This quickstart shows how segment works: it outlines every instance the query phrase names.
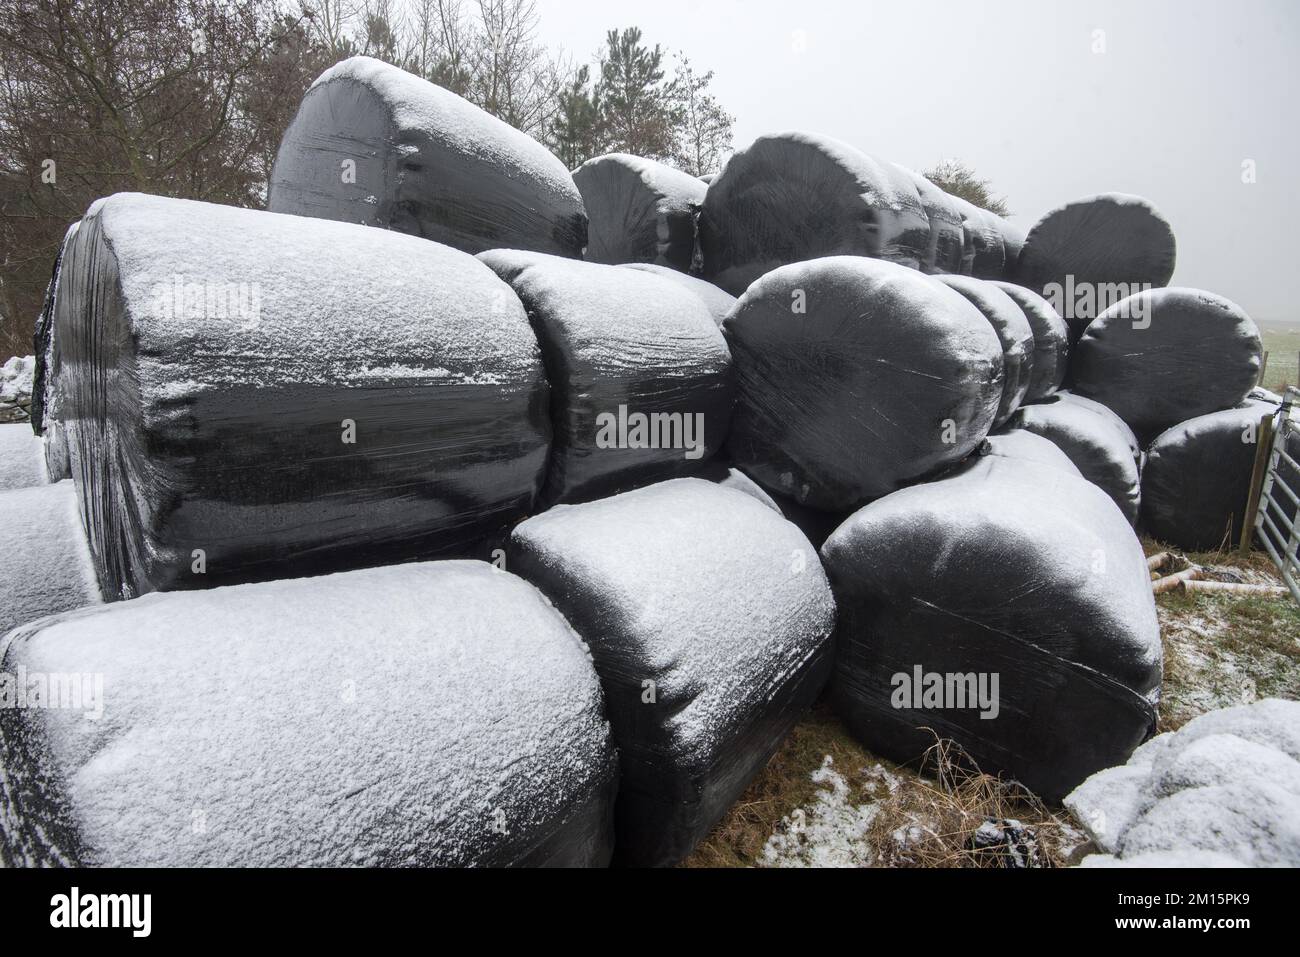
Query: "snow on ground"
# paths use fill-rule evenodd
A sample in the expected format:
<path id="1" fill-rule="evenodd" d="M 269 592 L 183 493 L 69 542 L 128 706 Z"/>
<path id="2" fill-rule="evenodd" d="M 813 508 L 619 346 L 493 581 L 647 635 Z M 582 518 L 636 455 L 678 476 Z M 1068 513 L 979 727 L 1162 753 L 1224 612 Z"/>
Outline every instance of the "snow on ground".
<path id="1" fill-rule="evenodd" d="M 866 835 L 881 806 L 873 800 L 858 805 L 851 802 L 849 782 L 835 769 L 832 756 L 826 755 L 822 764 L 810 777 L 819 788 L 813 800 L 785 817 L 774 833 L 768 838 L 758 865 L 765 867 L 861 867 L 871 865 L 875 857 Z M 899 779 L 878 764 L 862 773 L 880 783 L 891 793 L 899 786 Z"/>

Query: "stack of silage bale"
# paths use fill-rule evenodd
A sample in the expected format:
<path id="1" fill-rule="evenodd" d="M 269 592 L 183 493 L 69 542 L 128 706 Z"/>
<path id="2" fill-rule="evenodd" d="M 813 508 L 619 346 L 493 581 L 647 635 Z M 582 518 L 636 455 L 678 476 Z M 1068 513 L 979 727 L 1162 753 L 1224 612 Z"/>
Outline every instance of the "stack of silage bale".
<path id="1" fill-rule="evenodd" d="M 916 759 L 936 729 L 981 762 L 1057 799 L 1098 769 L 1124 761 L 1152 729 L 1160 682 L 1159 636 L 1144 560 L 1132 527 L 1140 453 L 1121 400 L 1126 375 L 1104 356 L 1109 323 L 1078 337 L 1086 362 L 1072 356 L 1071 327 L 1046 292 L 1011 283 L 1069 245 L 1073 211 L 1026 235 L 904 169 L 820 136 L 764 136 L 707 183 L 633 156 L 603 156 L 570 175 L 543 147 L 445 91 L 372 59 L 354 58 L 327 71 L 308 93 L 277 158 L 268 213 L 126 194 L 97 202 L 67 239 L 42 325 L 47 456 L 56 422 L 73 478 L 42 511 L 74 531 L 46 558 L 61 588 L 35 588 L 0 647 L 0 665 L 113 677 L 105 727 L 0 715 L 0 855 L 12 863 L 297 864 L 672 864 L 690 854 L 826 684 L 851 730 L 884 755 Z M 375 696 L 424 672 L 448 676 L 444 700 L 417 714 Z M 164 847 L 145 837 L 181 809 L 203 809 L 210 826 Z M 227 803 L 222 783 L 261 775 L 257 795 Z M 266 692 L 278 666 L 292 673 L 280 698 Z M 162 736 L 166 747 L 133 752 L 128 741 Z M 170 773 L 214 752 L 202 775 Z"/>

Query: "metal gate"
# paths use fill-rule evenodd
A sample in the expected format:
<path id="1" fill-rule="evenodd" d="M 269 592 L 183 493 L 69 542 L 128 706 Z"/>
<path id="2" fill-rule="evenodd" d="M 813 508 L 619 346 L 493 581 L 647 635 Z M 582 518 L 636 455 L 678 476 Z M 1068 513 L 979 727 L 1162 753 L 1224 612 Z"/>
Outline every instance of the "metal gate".
<path id="1" fill-rule="evenodd" d="M 1268 444 L 1269 451 L 1261 485 L 1256 480 L 1251 487 L 1260 487 L 1253 525 L 1257 539 L 1276 565 L 1282 578 L 1296 600 L 1300 603 L 1300 561 L 1297 557 L 1297 550 L 1300 545 L 1300 460 L 1300 430 L 1292 417 L 1292 407 L 1300 397 L 1300 389 L 1288 387 L 1278 413 L 1273 419 L 1271 428 L 1262 422 L 1262 429 L 1269 434 L 1257 436 L 1260 442 Z"/>

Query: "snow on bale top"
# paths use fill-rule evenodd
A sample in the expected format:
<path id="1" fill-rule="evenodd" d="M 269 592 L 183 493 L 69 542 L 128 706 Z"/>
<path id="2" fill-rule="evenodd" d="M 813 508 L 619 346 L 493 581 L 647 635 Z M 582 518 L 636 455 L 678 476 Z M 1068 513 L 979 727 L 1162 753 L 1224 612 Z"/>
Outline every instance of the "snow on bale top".
<path id="1" fill-rule="evenodd" d="M 989 321 L 961 295 L 916 271 L 895 264 L 856 256 L 839 256 L 798 263 L 774 270 L 750 286 L 724 324 L 736 367 L 739 400 L 727 446 L 735 464 L 771 490 L 827 512 L 852 508 L 960 460 L 979 445 L 989 430 L 1002 397 L 1002 346 Z"/>
<path id="2" fill-rule="evenodd" d="M 81 521 L 77 497 L 72 481 L 67 480 L 49 485 L 0 492 L 0 636 L 16 627 L 49 615 L 100 602 L 94 570 Z"/>
<path id="3" fill-rule="evenodd" d="M 989 435 L 981 452 L 985 455 L 999 456 L 1015 460 L 1024 460 L 1061 469 L 1082 479 L 1082 473 L 1060 447 L 1050 440 L 1027 430 L 1008 427 L 1002 431 Z"/>
<path id="4" fill-rule="evenodd" d="M 1216 294 L 1183 286 L 1147 290 L 1113 304 L 1090 324 L 1072 353 L 1071 370 L 1075 391 L 1105 404 L 1118 414 L 1145 444 L 1170 427 L 1195 416 L 1230 408 L 1241 402 L 1257 381 L 1263 349 L 1257 327 L 1240 306 Z"/>
<path id="5" fill-rule="evenodd" d="M 704 276 L 736 296 L 762 275 L 779 266 L 826 256 L 857 255 L 881 258 L 919 269 L 927 257 L 930 243 L 929 218 L 913 181 L 905 172 L 834 139 L 807 133 L 789 132 L 759 137 L 749 148 L 733 154 L 720 174 L 709 184 L 699 225 Z"/>
<path id="6" fill-rule="evenodd" d="M 832 700 L 849 727 L 873 752 L 898 761 L 916 760 L 934 741 L 933 733 L 956 740 L 986 773 L 1006 772 L 1046 799 L 1058 799 L 1098 769 L 1125 759 L 1154 729 L 1161 676 L 1161 643 L 1145 556 L 1132 530 L 1106 493 L 1063 469 L 1018 458 L 988 455 L 974 458 L 944 478 L 898 491 L 859 510 L 828 538 L 821 551 L 839 609 Z"/>
<path id="7" fill-rule="evenodd" d="M 14 632 L 0 646 L 0 664 L 8 673 L 102 675 L 93 690 L 101 710 L 0 710 L 0 857 L 6 864 L 108 866 L 455 866 L 528 864 L 605 865 L 612 849 L 609 829 L 616 766 L 598 682 L 582 642 L 542 596 L 520 579 L 480 562 L 439 562 L 144 598 L 45 620 Z"/>
<path id="8" fill-rule="evenodd" d="M 616 854 L 623 863 L 666 866 L 684 859 L 737 798 L 820 691 L 828 671 L 835 606 L 817 556 L 801 533 L 758 499 L 696 478 L 669 481 L 583 505 L 558 507 L 520 523 L 511 537 L 509 566 L 543 590 L 591 646 L 620 756 Z"/>
<path id="9" fill-rule="evenodd" d="M 1137 864 L 1163 857 L 1198 864 L 1209 854 L 1225 859 L 1217 863 L 1239 866 L 1300 866 L 1300 703 L 1278 699 L 1264 699 L 1251 704 L 1209 712 L 1184 725 L 1182 729 L 1155 737 L 1136 751 L 1127 763 L 1096 772 L 1064 799 L 1066 804 L 1104 854 L 1085 858 L 1085 866 Z"/>
<path id="10" fill-rule="evenodd" d="M 1161 433 L 1150 445 L 1142 473 L 1142 525 L 1155 539 L 1186 550 L 1209 550 L 1239 542 L 1255 459 L 1260 419 L 1271 414 L 1271 405 L 1252 402 L 1241 407 L 1194 417 Z M 1267 517 L 1279 528 L 1284 524 L 1284 516 L 1270 512 Z"/>
<path id="11" fill-rule="evenodd" d="M 1015 281 L 1048 297 L 1066 294 L 1069 289 L 1111 295 L 1123 287 L 1117 298 L 1138 292 L 1142 287 L 1166 287 L 1173 275 L 1176 258 L 1176 244 L 1171 225 L 1155 207 L 1142 197 L 1119 193 L 1106 193 L 1075 200 L 1046 213 L 1027 233 L 1016 268 Z M 1085 309 L 1081 314 L 1069 310 L 1072 340 L 1077 340 L 1096 313 Z"/>
<path id="12" fill-rule="evenodd" d="M 655 274 L 670 279 L 697 296 L 702 300 L 717 324 L 721 326 L 722 322 L 734 307 L 738 299 L 712 283 L 667 267 L 646 263 L 628 263 L 625 267 Z"/>
<path id="13" fill-rule="evenodd" d="M 589 220 L 588 242 L 585 257 L 588 261 L 609 264 L 640 262 L 662 265 L 685 272 L 692 268 L 696 244 L 696 220 L 708 186 L 703 181 L 659 162 L 623 153 L 612 153 L 589 160 L 573 172 L 573 179 L 581 193 Z"/>
<path id="14" fill-rule="evenodd" d="M 1031 368 L 1030 382 L 1023 403 L 1030 403 L 1046 399 L 1062 387 L 1068 371 L 1069 346 L 1067 326 L 1050 302 L 1033 292 L 1018 285 L 998 280 L 989 281 L 1005 293 L 1020 307 L 1034 334 L 1034 352 Z"/>
<path id="15" fill-rule="evenodd" d="M 380 226 L 439 241 L 473 253 L 503 245 L 578 257 L 586 241 L 586 218 L 580 193 L 562 162 L 534 139 L 451 92 L 387 63 L 358 55 L 325 70 L 308 91 L 281 144 L 271 179 L 269 205 L 270 210 Z"/>
<path id="16" fill-rule="evenodd" d="M 347 224 L 138 194 L 117 194 L 89 214 L 66 254 L 56 309 L 63 398 L 71 429 L 72 454 L 104 593 L 128 598 L 151 590 L 233 583 L 460 552 L 530 510 L 541 480 L 549 443 L 545 380 L 538 343 L 517 296 L 487 268 L 466 253 L 414 237 Z M 195 571 L 195 549 L 204 552 L 204 569 Z"/>
<path id="17" fill-rule="evenodd" d="M 935 275 L 935 279 L 959 293 L 983 314 L 999 337 L 1003 354 L 1003 377 L 1002 396 L 993 424 L 995 428 L 1003 425 L 1023 402 L 1031 383 L 1035 341 L 1033 331 L 1022 309 L 1001 289 L 988 282 L 968 276 L 954 275 Z"/>
<path id="18" fill-rule="evenodd" d="M 1131 525 L 1137 523 L 1140 498 L 1139 468 L 1127 440 L 1127 428 L 1117 429 L 1108 418 L 1079 403 L 1053 396 L 1043 402 L 1022 407 L 1011 417 L 1010 426 L 1036 433 L 1056 443 L 1076 465 L 1084 477 L 1109 495 Z"/>
<path id="19" fill-rule="evenodd" d="M 542 503 L 577 502 L 694 470 L 719 449 L 728 431 L 734 399 L 730 351 L 703 301 L 676 281 L 646 272 L 514 250 L 492 250 L 478 257 L 511 285 L 525 305 L 540 341 L 550 386 L 554 437 Z"/>

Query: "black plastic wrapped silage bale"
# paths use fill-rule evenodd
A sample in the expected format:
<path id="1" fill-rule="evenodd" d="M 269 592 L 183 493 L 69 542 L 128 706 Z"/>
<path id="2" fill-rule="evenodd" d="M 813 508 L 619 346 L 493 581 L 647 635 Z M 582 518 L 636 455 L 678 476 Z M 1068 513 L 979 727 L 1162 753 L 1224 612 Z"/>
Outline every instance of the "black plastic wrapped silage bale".
<path id="1" fill-rule="evenodd" d="M 1029 403 L 1043 400 L 1056 392 L 1064 385 L 1069 369 L 1069 347 L 1067 326 L 1050 302 L 1032 291 L 1015 284 L 997 280 L 989 280 L 1019 305 L 1034 334 L 1034 350 L 1029 387 L 1023 401 Z"/>
<path id="2" fill-rule="evenodd" d="M 807 506 L 831 512 L 847 510 L 960 460 L 981 442 L 991 426 L 1002 396 L 1002 347 L 986 318 L 957 292 L 913 270 L 870 258 L 841 256 L 799 263 L 772 271 L 751 286 L 723 325 L 735 362 L 739 398 L 727 448 L 735 464 L 766 487 Z"/>
<path id="3" fill-rule="evenodd" d="M 1027 430 L 1050 440 L 1059 446 L 1077 467 L 1083 476 L 1108 494 L 1132 526 L 1137 523 L 1140 500 L 1140 480 L 1138 464 L 1127 441 L 1127 428 L 1117 429 L 1108 418 L 1078 403 L 1057 395 L 1038 403 L 1021 407 L 1008 423 L 1009 427 Z"/>
<path id="4" fill-rule="evenodd" d="M 589 160 L 573 172 L 573 179 L 581 194 L 589 222 L 585 260 L 601 264 L 651 263 L 685 272 L 691 271 L 696 247 L 696 223 L 708 185 L 701 180 L 655 161 L 617 152 Z"/>
<path id="5" fill-rule="evenodd" d="M 678 864 L 728 810 L 818 694 L 829 673 L 834 606 L 817 554 L 800 532 L 762 502 L 697 478 L 669 481 L 586 504 L 557 507 L 521 523 L 512 535 L 508 566 L 542 590 L 590 646 L 620 757 L 620 783 L 616 814 L 616 863 L 654 866 Z"/>
<path id="6" fill-rule="evenodd" d="M 1177 246 L 1170 224 L 1147 200 L 1127 194 L 1110 193 L 1078 199 L 1048 212 L 1028 232 L 1016 264 L 1015 281 L 1049 298 L 1066 293 L 1067 288 L 1093 297 L 1094 307 L 1064 310 L 1071 327 L 1072 340 L 1077 340 L 1092 319 L 1105 310 L 1096 306 L 1098 296 L 1121 299 L 1146 287 L 1166 287 L 1174 272 Z"/>
<path id="7" fill-rule="evenodd" d="M 911 179 L 916 187 L 928 220 L 930 233 L 927 253 L 921 264 L 922 271 L 928 274 L 961 273 L 965 237 L 962 216 L 953 198 L 922 175 L 908 168 L 892 164 Z"/>
<path id="8" fill-rule="evenodd" d="M 896 761 L 915 761 L 939 738 L 952 738 L 986 773 L 1011 775 L 1046 799 L 1057 800 L 1093 772 L 1121 762 L 1154 730 L 1161 677 L 1160 638 L 1145 556 L 1133 532 L 1105 493 L 1063 469 L 987 454 L 940 480 L 901 490 L 857 511 L 826 541 L 821 550 L 838 606 L 832 702 L 853 733 L 874 752 Z"/>
<path id="9" fill-rule="evenodd" d="M 1263 350 L 1257 326 L 1238 305 L 1213 293 L 1182 287 L 1170 287 L 1139 293 L 1111 306 L 1089 325 L 1073 352 L 1071 363 L 1074 391 L 1108 405 L 1133 429 L 1144 444 L 1178 422 L 1238 405 L 1256 384 Z"/>
<path id="10" fill-rule="evenodd" d="M 413 564 L 194 592 L 161 594 L 50 618 L 16 630 L 0 643 L 0 669 L 79 678 L 80 708 L 0 708 L 0 863 L 10 866 L 221 867 L 603 866 L 610 860 L 617 765 L 597 677 L 579 637 L 532 586 L 483 562 Z"/>
<path id="11" fill-rule="evenodd" d="M 1265 403 L 1247 402 L 1242 407 L 1196 416 L 1161 433 L 1150 445 L 1142 473 L 1142 528 L 1157 540 L 1181 549 L 1201 551 L 1235 546 L 1240 540 L 1256 453 L 1261 419 L 1272 415 L 1273 407 Z M 1269 517 L 1276 528 L 1282 529 L 1294 507 L 1281 490 L 1277 491 L 1278 507 L 1285 503 L 1290 509 L 1269 508 Z"/>
<path id="12" fill-rule="evenodd" d="M 536 330 L 550 384 L 553 443 L 540 503 L 543 507 L 599 497 L 697 470 L 721 447 L 729 427 L 734 399 L 730 351 L 703 301 L 671 279 L 628 268 L 575 261 L 517 250 L 493 250 L 478 256 L 518 293 Z"/>
<path id="13" fill-rule="evenodd" d="M 990 283 L 966 275 L 935 275 L 936 280 L 958 292 L 983 314 L 999 337 L 1003 352 L 1003 379 L 1002 396 L 993 427 L 1000 427 L 1019 408 L 1027 393 L 1032 379 L 1032 367 L 1035 341 L 1033 331 L 1023 310 L 1004 291 Z"/>
<path id="14" fill-rule="evenodd" d="M 899 169 L 835 140 L 804 133 L 791 132 L 760 137 L 751 146 L 734 154 L 714 181 L 709 184 L 699 225 L 704 277 L 737 296 L 762 275 L 779 266 L 826 256 L 857 255 L 883 259 L 919 270 L 929 253 L 930 222 L 912 179 Z"/>
<path id="15" fill-rule="evenodd" d="M 64 418 L 70 425 L 72 465 L 103 590 L 109 597 L 301 575 L 464 551 L 530 511 L 544 474 L 549 445 L 548 390 L 536 339 L 518 297 L 480 262 L 449 247 L 386 230 L 137 194 L 117 194 L 91 210 L 64 258 L 56 313 Z"/>
<path id="16" fill-rule="evenodd" d="M 326 70 L 309 89 L 282 140 L 271 177 L 268 208 L 272 211 L 377 226 L 437 241 L 472 254 L 501 245 L 580 258 L 587 236 L 587 220 L 579 192 L 563 163 L 536 140 L 449 91 L 380 60 L 356 55 Z"/>

